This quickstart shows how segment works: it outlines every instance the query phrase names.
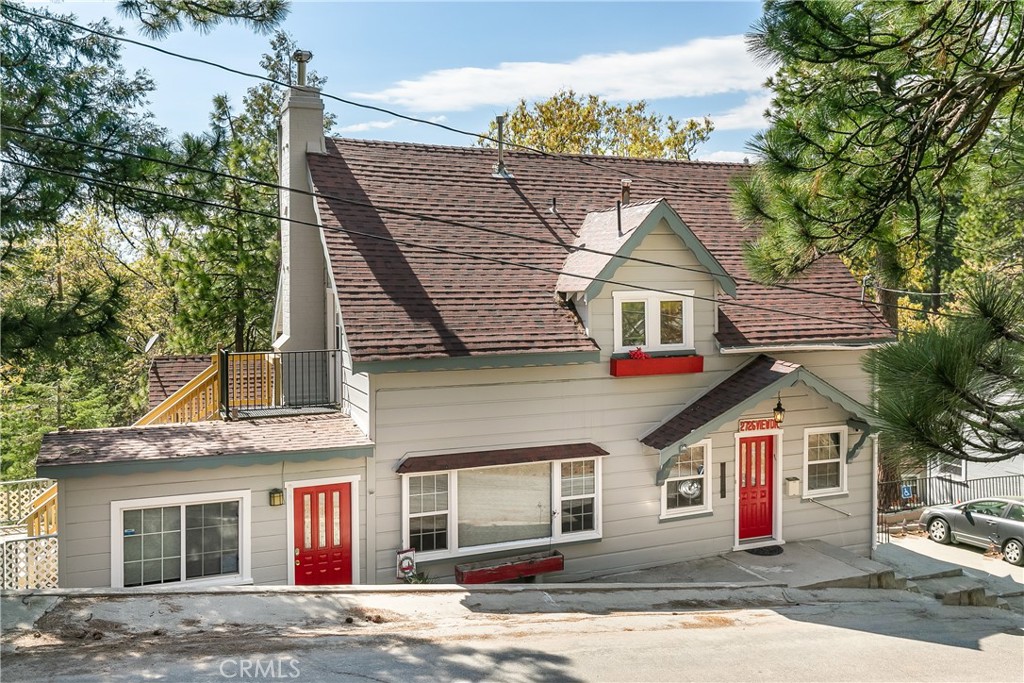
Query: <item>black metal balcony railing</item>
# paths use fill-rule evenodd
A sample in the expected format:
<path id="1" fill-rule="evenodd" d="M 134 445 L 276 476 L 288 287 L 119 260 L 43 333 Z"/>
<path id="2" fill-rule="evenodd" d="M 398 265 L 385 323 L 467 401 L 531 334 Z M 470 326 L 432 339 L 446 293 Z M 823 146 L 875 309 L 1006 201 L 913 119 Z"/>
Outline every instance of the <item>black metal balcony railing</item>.
<path id="1" fill-rule="evenodd" d="M 328 350 L 281 352 L 231 352 L 221 350 L 218 356 L 220 415 L 225 419 L 237 419 L 325 412 L 339 409 L 341 404 L 341 355 L 339 350 Z"/>

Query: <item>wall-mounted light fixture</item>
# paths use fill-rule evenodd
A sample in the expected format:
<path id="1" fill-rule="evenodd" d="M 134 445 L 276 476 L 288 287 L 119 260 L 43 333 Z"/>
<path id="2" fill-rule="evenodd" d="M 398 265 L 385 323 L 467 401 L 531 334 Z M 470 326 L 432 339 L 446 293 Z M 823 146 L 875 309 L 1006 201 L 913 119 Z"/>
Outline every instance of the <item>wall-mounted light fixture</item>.
<path id="1" fill-rule="evenodd" d="M 773 411 L 774 419 L 777 425 L 782 425 L 784 421 L 786 411 L 781 402 L 781 393 L 779 393 L 778 398 L 777 404 Z"/>
<path id="2" fill-rule="evenodd" d="M 279 488 L 269 490 L 269 502 L 270 506 L 280 506 L 284 504 L 284 494 L 283 490 Z"/>

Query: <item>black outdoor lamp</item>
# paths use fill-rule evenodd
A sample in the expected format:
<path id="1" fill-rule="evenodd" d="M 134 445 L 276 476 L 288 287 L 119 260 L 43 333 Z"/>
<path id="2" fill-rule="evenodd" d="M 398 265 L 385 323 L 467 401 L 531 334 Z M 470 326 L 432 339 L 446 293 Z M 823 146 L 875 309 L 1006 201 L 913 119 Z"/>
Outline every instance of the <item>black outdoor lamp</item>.
<path id="1" fill-rule="evenodd" d="M 279 488 L 274 488 L 269 491 L 269 502 L 270 506 L 280 506 L 284 504 L 284 492 Z"/>
<path id="2" fill-rule="evenodd" d="M 781 402 L 781 393 L 779 393 L 778 398 L 777 404 L 774 409 L 773 412 L 774 419 L 777 425 L 782 425 L 784 421 L 786 411 Z"/>

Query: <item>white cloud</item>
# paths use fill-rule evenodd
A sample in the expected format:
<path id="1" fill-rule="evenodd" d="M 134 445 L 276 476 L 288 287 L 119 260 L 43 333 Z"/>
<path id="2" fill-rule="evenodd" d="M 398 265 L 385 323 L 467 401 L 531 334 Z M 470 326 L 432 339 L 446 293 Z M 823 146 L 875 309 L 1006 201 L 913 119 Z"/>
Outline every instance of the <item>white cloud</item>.
<path id="1" fill-rule="evenodd" d="M 742 163 L 746 158 L 752 163 L 757 159 L 751 153 L 739 151 L 717 151 L 698 155 L 700 161 L 727 162 Z"/>
<path id="2" fill-rule="evenodd" d="M 563 88 L 571 88 L 581 93 L 593 93 L 614 101 L 682 97 L 696 97 L 723 93 L 759 90 L 768 72 L 748 55 L 743 35 L 694 39 L 684 44 L 641 53 L 615 53 L 583 55 L 569 62 L 504 62 L 493 68 L 465 67 L 432 71 L 414 79 L 400 81 L 386 89 L 370 93 L 355 93 L 353 97 L 403 106 L 416 111 L 464 111 L 480 106 L 508 106 L 523 98 L 530 100 L 546 98 Z"/>
<path id="3" fill-rule="evenodd" d="M 722 114 L 715 116 L 711 116 L 716 131 L 754 129 L 766 128 L 767 124 L 764 113 L 771 103 L 771 95 L 767 93 L 761 93 L 747 97 L 743 104 L 728 110 Z"/>
<path id="4" fill-rule="evenodd" d="M 439 115 L 435 116 L 429 117 L 428 121 L 432 123 L 443 123 L 447 121 L 447 116 L 443 115 Z"/>
<path id="5" fill-rule="evenodd" d="M 354 124 L 339 128 L 339 132 L 344 133 L 364 132 L 371 130 L 389 129 L 396 125 L 398 119 L 393 119 L 385 121 L 371 121 Z"/>

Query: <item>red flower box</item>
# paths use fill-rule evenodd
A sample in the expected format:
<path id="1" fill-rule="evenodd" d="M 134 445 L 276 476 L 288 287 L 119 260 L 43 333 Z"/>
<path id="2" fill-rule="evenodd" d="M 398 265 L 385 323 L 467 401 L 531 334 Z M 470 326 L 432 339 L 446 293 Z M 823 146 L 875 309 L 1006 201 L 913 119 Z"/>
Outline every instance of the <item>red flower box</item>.
<path id="1" fill-rule="evenodd" d="M 477 584 L 511 580 L 553 572 L 563 571 L 565 558 L 556 550 L 474 563 L 456 565 L 455 570 L 456 584 Z"/>
<path id="2" fill-rule="evenodd" d="M 675 374 L 698 373 L 703 371 L 703 356 L 695 355 L 682 356 L 654 357 L 641 359 L 629 358 L 611 358 L 611 376 L 621 377 Z"/>

